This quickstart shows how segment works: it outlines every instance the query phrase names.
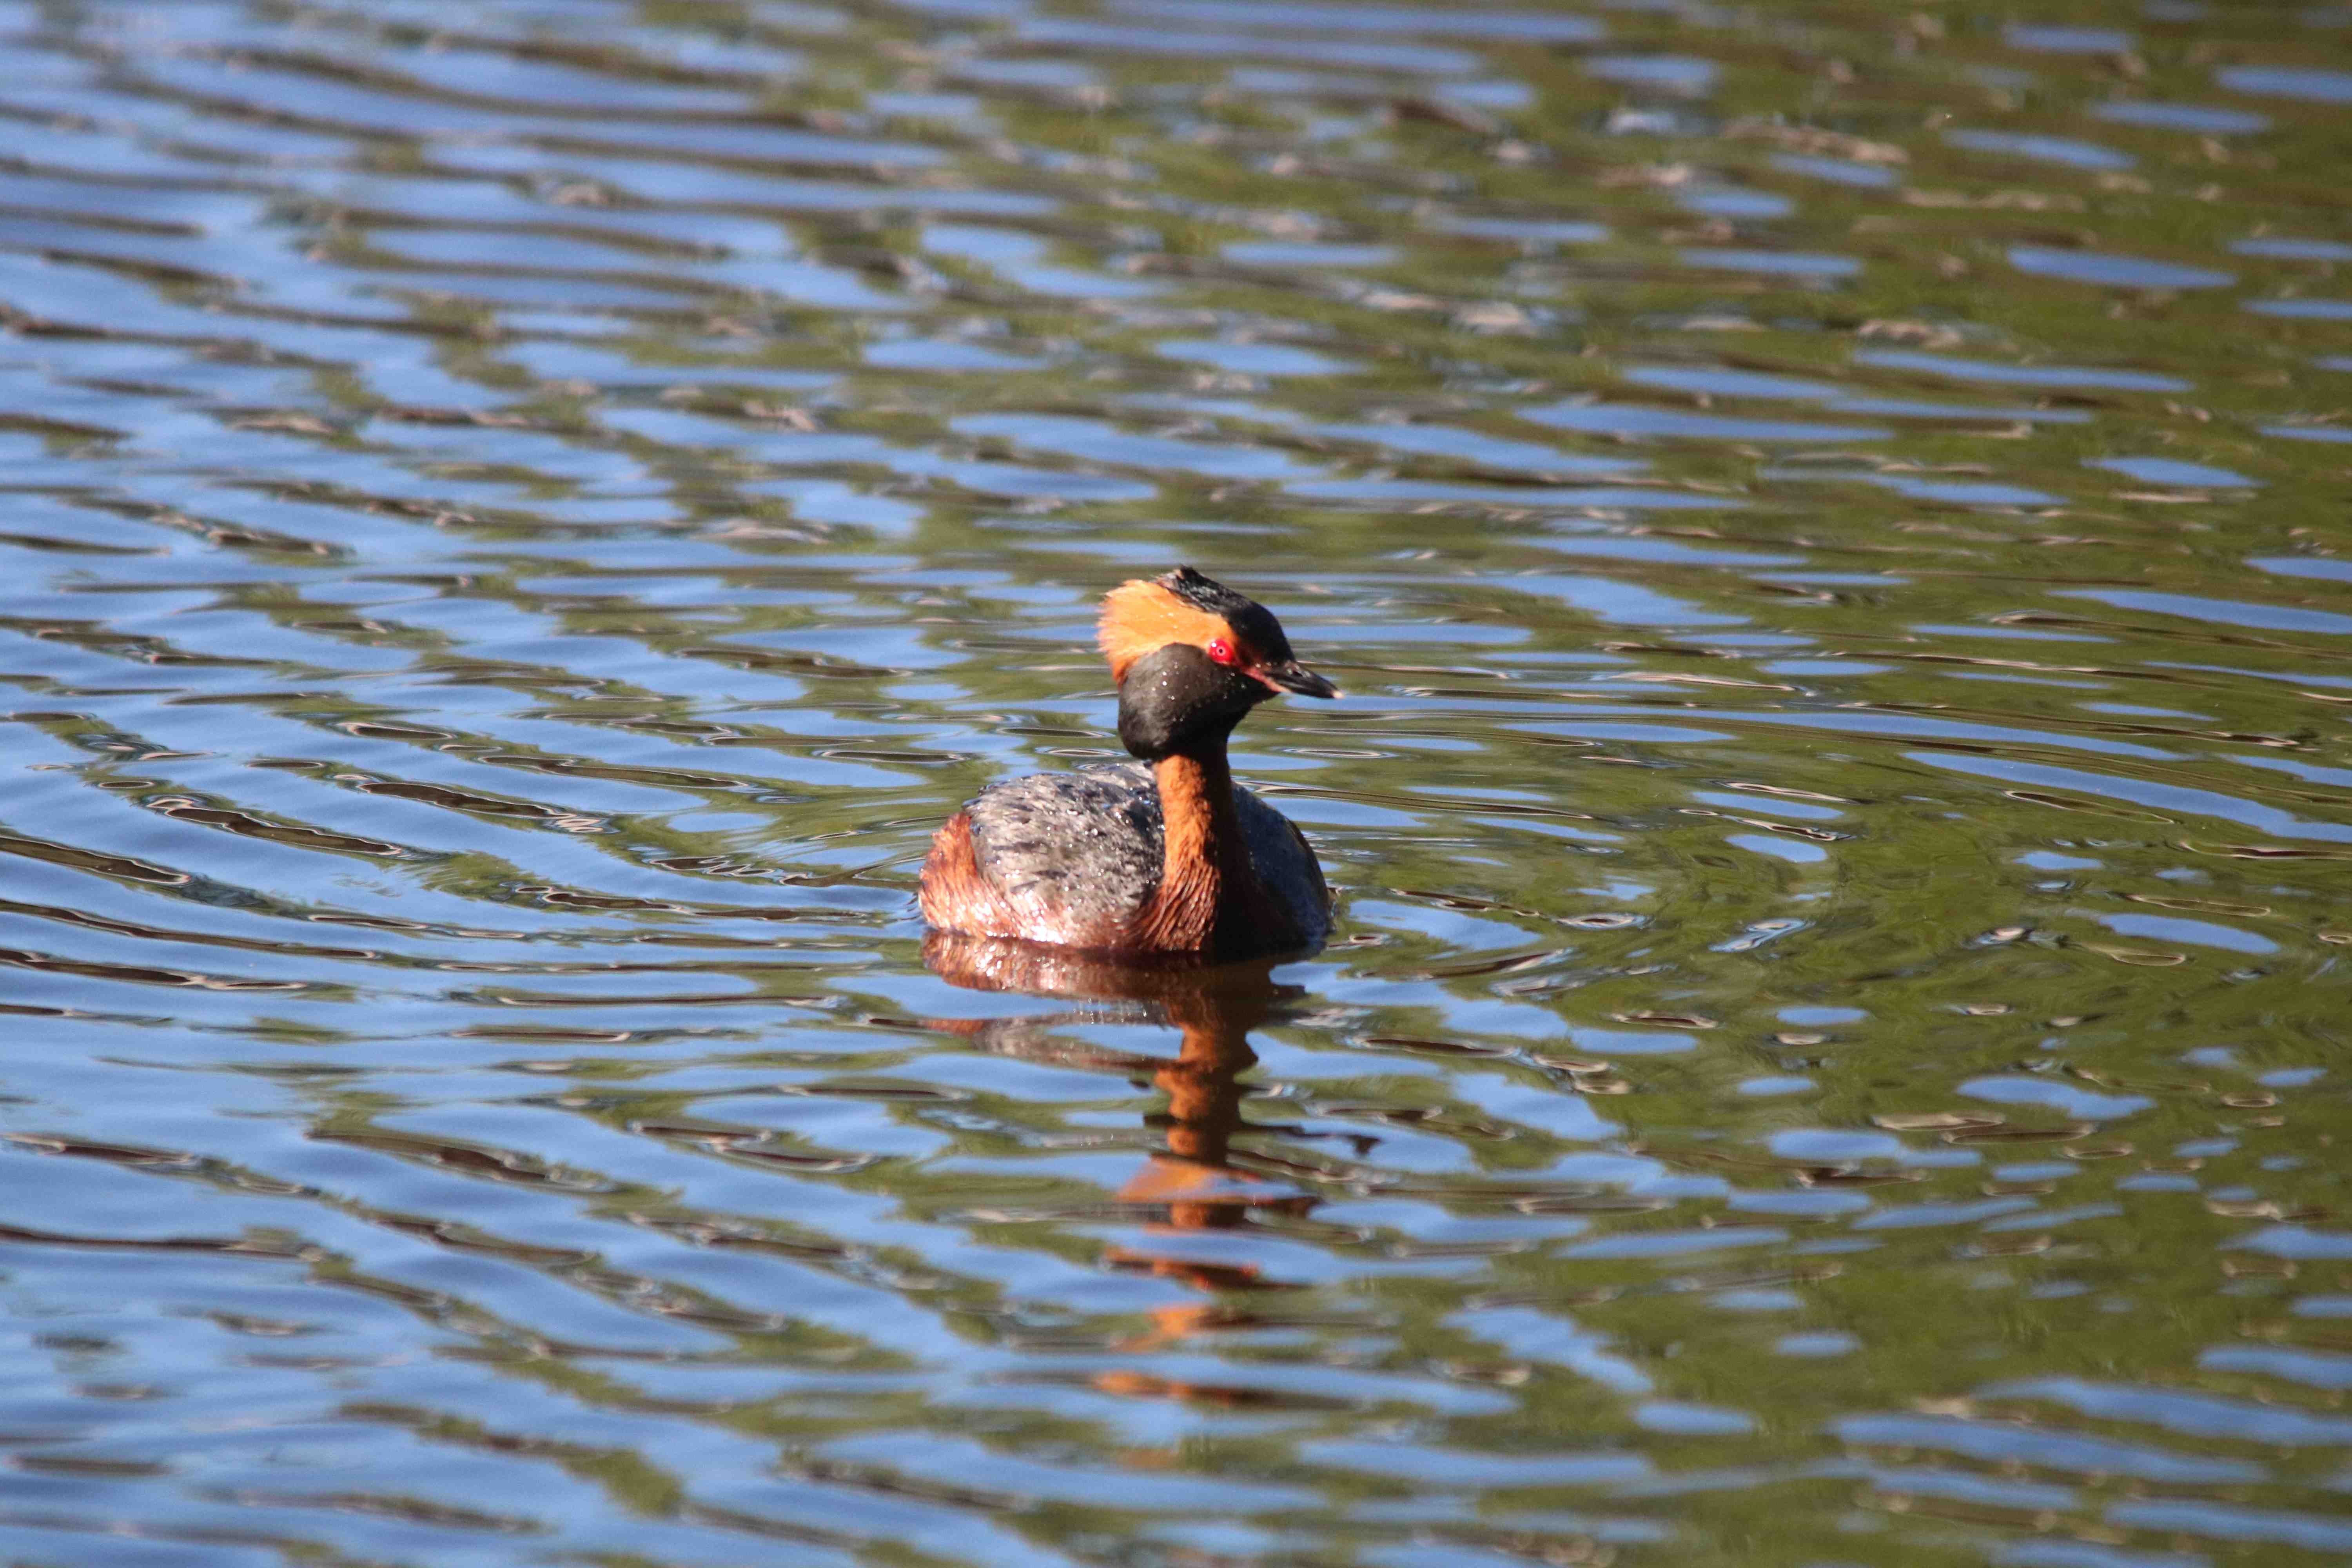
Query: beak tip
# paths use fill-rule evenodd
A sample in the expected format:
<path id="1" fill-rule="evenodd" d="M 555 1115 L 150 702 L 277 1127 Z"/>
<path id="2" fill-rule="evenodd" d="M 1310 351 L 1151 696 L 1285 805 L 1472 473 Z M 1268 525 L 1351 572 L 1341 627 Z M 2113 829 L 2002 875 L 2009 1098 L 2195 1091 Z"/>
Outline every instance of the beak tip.
<path id="1" fill-rule="evenodd" d="M 1339 688 L 1323 677 L 1291 661 L 1263 673 L 1262 677 L 1268 685 L 1280 691 L 1327 700 L 1339 695 Z"/>

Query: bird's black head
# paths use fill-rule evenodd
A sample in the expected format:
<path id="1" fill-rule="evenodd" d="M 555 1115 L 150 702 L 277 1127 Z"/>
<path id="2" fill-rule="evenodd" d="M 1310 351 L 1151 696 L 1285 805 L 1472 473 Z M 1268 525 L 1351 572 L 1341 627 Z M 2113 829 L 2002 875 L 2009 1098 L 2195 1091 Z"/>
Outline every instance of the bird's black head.
<path id="1" fill-rule="evenodd" d="M 1234 726 L 1254 706 L 1274 695 L 1272 689 L 1233 667 L 1218 663 L 1199 647 L 1171 642 L 1133 661 L 1119 689 L 1118 735 L 1128 752 L 1138 758 L 1155 762 L 1167 756 L 1222 749 Z"/>
<path id="2" fill-rule="evenodd" d="M 1186 565 L 1154 579 L 1129 581 L 1106 596 L 1097 637 L 1122 688 L 1148 657 L 1176 644 L 1187 645 L 1214 664 L 1234 671 L 1261 687 L 1260 696 L 1278 690 L 1317 698 L 1335 698 L 1339 692 L 1329 681 L 1300 666 L 1276 617 L 1261 605 Z"/>

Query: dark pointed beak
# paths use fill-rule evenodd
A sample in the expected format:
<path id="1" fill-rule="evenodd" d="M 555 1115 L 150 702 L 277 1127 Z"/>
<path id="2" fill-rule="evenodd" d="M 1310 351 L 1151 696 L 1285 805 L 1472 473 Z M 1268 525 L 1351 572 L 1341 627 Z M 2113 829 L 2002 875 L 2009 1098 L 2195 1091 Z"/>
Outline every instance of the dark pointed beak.
<path id="1" fill-rule="evenodd" d="M 1320 699 L 1333 699 L 1341 696 L 1340 690 L 1328 679 L 1305 668 L 1293 658 L 1277 664 L 1255 667 L 1249 672 L 1269 687 L 1304 696 Z"/>

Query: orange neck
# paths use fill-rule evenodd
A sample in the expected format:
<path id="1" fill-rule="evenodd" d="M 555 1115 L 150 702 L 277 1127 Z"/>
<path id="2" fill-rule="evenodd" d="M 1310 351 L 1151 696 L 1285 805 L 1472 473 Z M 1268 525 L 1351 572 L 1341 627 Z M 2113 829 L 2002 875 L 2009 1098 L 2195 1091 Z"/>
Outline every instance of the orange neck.
<path id="1" fill-rule="evenodd" d="M 1242 848 L 1229 764 L 1222 746 L 1207 756 L 1175 755 L 1161 759 L 1153 766 L 1165 824 L 1163 877 L 1214 876 L 1232 868 L 1229 862 Z"/>
<path id="2" fill-rule="evenodd" d="M 1225 751 L 1221 743 L 1202 754 L 1169 755 L 1153 764 L 1164 824 L 1163 863 L 1160 889 L 1139 920 L 1139 932 L 1149 947 L 1166 952 L 1204 952 L 1218 947 L 1219 928 L 1259 903 L 1256 879 L 1243 841 Z"/>

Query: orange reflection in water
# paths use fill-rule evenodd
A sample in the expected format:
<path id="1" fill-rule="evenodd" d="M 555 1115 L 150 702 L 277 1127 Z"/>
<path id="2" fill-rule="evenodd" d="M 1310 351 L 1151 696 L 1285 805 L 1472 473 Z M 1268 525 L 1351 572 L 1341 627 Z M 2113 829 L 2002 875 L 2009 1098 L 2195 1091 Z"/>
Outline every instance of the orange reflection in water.
<path id="1" fill-rule="evenodd" d="M 1164 1130 L 1160 1143 L 1117 1192 L 1121 1207 L 1146 1211 L 1153 1234 L 1238 1227 L 1254 1210 L 1305 1215 L 1318 1201 L 1312 1195 L 1234 1165 L 1231 1143 L 1243 1123 L 1244 1074 L 1258 1061 L 1248 1043 L 1249 1031 L 1276 1020 L 1305 992 L 1272 980 L 1276 959 L 1217 965 L 1176 962 L 1139 965 L 1052 947 L 934 931 L 924 942 L 925 963 L 946 981 L 969 989 L 1022 993 L 1080 1005 L 1018 1018 L 935 1022 L 1004 1053 L 1068 1059 L 1067 1045 L 1046 1038 L 1055 1026 L 1087 1023 L 1160 1023 L 1180 1032 L 1174 1058 L 1093 1053 L 1089 1064 L 1146 1073 L 1167 1098 L 1166 1110 L 1145 1121 Z M 1298 1283 L 1268 1278 L 1254 1264 L 1223 1264 L 1113 1246 L 1103 1254 L 1105 1267 L 1175 1280 L 1203 1292 L 1299 1289 Z M 1246 1326 L 1255 1319 L 1228 1300 L 1172 1305 L 1153 1311 L 1154 1330 L 1122 1342 L 1121 1349 L 1144 1350 L 1205 1331 Z M 1106 1373 L 1105 1388 L 1189 1397 L 1201 1391 L 1157 1378 L 1132 1388 L 1128 1374 Z"/>

